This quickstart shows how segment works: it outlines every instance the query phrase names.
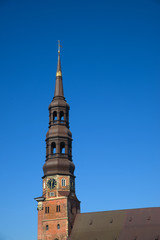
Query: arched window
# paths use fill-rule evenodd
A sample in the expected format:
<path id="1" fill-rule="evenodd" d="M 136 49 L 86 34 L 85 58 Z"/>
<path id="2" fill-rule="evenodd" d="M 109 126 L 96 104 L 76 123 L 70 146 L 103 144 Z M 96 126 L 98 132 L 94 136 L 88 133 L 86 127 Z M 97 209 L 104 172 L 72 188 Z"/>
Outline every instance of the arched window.
<path id="1" fill-rule="evenodd" d="M 60 212 L 60 205 L 57 205 L 56 208 L 56 212 Z"/>
<path id="2" fill-rule="evenodd" d="M 51 147 L 51 154 L 55 154 L 56 152 L 56 143 L 54 142 L 52 142 Z"/>
<path id="3" fill-rule="evenodd" d="M 47 142 L 46 147 L 46 155 L 47 157 L 48 153 L 49 146 Z"/>
<path id="4" fill-rule="evenodd" d="M 67 109 L 66 116 L 66 120 L 68 123 L 69 119 L 69 113 Z"/>
<path id="5" fill-rule="evenodd" d="M 46 230 L 50 229 L 49 228 L 48 224 L 47 226 L 46 224 Z"/>
<path id="6" fill-rule="evenodd" d="M 53 113 L 53 121 L 57 121 L 57 112 L 55 110 Z"/>
<path id="7" fill-rule="evenodd" d="M 62 186 L 66 186 L 66 179 L 63 178 L 61 181 Z"/>
<path id="8" fill-rule="evenodd" d="M 49 212 L 49 207 L 45 207 L 45 213 L 48 214 Z"/>
<path id="9" fill-rule="evenodd" d="M 74 189 L 74 180 L 72 178 L 70 181 L 70 186 L 73 191 Z"/>
<path id="10" fill-rule="evenodd" d="M 72 147 L 71 142 L 69 142 L 68 147 L 68 154 L 71 155 L 72 151 Z"/>
<path id="11" fill-rule="evenodd" d="M 60 224 L 57 224 L 57 229 L 60 229 Z"/>
<path id="12" fill-rule="evenodd" d="M 60 152 L 61 154 L 65 154 L 65 144 L 66 143 L 62 142 L 60 144 Z"/>
<path id="13" fill-rule="evenodd" d="M 60 121 L 63 122 L 64 120 L 64 112 L 62 111 L 60 111 Z"/>

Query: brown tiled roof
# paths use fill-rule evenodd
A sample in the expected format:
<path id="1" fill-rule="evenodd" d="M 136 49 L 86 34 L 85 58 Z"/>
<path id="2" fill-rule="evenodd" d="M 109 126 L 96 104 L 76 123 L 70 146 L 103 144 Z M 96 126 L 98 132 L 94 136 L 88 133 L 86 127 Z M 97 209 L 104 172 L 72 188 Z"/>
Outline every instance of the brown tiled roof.
<path id="1" fill-rule="evenodd" d="M 136 209 L 122 210 L 101 212 L 85 213 L 77 214 L 71 234 L 69 240 L 160 240 L 160 208 L 144 208 L 140 209 Z"/>

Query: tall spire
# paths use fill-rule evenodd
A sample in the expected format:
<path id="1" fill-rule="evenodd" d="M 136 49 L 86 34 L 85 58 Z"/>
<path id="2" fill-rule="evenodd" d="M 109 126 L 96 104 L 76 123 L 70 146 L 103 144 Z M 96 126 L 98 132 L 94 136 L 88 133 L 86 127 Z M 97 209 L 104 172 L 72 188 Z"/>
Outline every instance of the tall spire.
<path id="1" fill-rule="evenodd" d="M 56 79 L 55 90 L 54 97 L 64 97 L 63 89 L 62 76 L 61 67 L 60 54 L 60 50 L 61 44 L 60 46 L 60 42 L 58 39 L 58 61 L 57 66 Z"/>

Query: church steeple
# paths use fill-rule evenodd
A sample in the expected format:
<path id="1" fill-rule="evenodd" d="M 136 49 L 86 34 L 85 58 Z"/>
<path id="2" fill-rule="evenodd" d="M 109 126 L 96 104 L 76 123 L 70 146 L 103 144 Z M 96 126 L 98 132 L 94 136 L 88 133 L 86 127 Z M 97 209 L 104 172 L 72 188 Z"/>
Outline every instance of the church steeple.
<path id="1" fill-rule="evenodd" d="M 62 77 L 60 57 L 60 44 L 59 42 L 58 51 L 58 60 L 56 77 L 55 92 L 53 99 L 49 106 L 49 127 L 48 131 L 46 135 L 46 159 L 45 163 L 43 167 L 44 174 L 43 179 L 43 196 L 36 198 L 38 205 L 38 240 L 55 239 L 63 240 L 67 240 L 71 232 L 76 214 L 80 212 L 80 203 L 76 196 L 75 189 L 75 180 L 74 171 L 75 167 L 72 158 L 72 134 L 69 128 L 69 110 L 70 108 L 64 97 L 63 90 Z"/>
<path id="2" fill-rule="evenodd" d="M 55 90 L 54 97 L 64 97 L 63 87 L 62 76 L 61 66 L 60 53 L 60 46 L 61 48 L 60 43 L 60 41 L 58 41 L 58 61 L 57 66 L 56 79 Z"/>
<path id="3" fill-rule="evenodd" d="M 49 175 L 56 174 L 65 174 L 74 176 L 74 171 L 75 167 L 72 161 L 72 134 L 69 128 L 69 110 L 70 108 L 64 97 L 63 91 L 62 74 L 61 70 L 60 53 L 60 43 L 59 41 L 58 50 L 58 58 L 56 78 L 55 89 L 55 93 L 52 101 L 49 107 L 49 129 L 46 135 L 46 161 L 43 167 L 44 173 L 44 177 Z"/>

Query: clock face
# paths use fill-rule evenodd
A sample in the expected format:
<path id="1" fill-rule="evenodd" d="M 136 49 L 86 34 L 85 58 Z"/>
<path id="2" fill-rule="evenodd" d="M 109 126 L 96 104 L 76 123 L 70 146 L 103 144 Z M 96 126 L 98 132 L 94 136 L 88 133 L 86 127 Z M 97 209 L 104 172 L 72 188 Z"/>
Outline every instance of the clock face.
<path id="1" fill-rule="evenodd" d="M 47 183 L 48 188 L 53 189 L 54 189 L 57 183 L 55 179 L 49 179 Z"/>

